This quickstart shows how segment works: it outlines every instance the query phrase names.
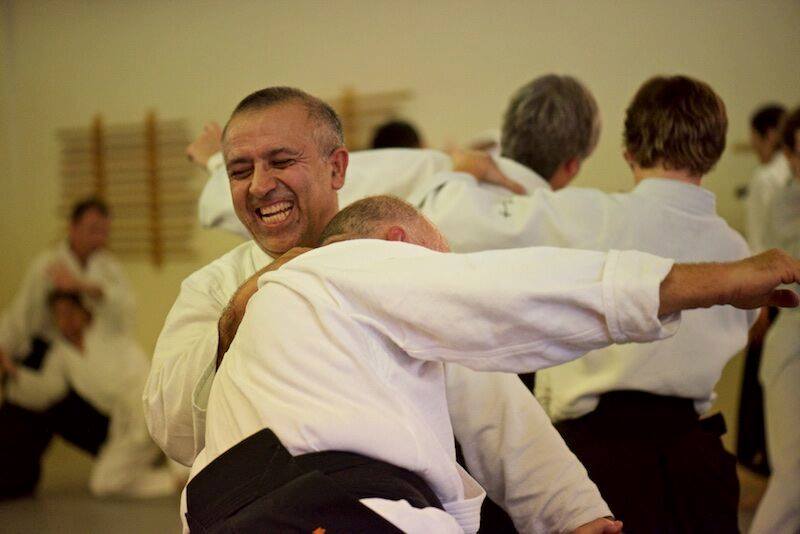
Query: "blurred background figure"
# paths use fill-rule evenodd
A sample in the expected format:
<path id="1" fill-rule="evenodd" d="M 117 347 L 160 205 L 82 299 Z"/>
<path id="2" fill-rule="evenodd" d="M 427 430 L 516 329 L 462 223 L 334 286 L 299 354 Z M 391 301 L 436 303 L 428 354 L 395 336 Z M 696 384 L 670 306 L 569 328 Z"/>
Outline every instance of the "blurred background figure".
<path id="1" fill-rule="evenodd" d="M 753 253 L 759 253 L 765 250 L 764 234 L 766 230 L 767 212 L 772 196 L 785 185 L 792 176 L 787 159 L 781 148 L 781 126 L 786 113 L 785 108 L 778 104 L 770 104 L 757 109 L 751 118 L 751 144 L 759 160 L 759 165 L 756 169 L 749 184 L 746 205 L 746 237 Z"/>
<path id="2" fill-rule="evenodd" d="M 175 476 L 170 470 L 161 451 L 150 439 L 143 416 L 141 396 L 149 365 L 146 355 L 134 340 L 112 317 L 91 313 L 80 293 L 54 290 L 48 296 L 49 309 L 58 334 L 51 339 L 50 346 L 37 369 L 21 365 L 8 385 L 6 396 L 9 407 L 26 416 L 27 428 L 14 428 L 18 434 L 13 446 L 20 447 L 8 456 L 15 461 L 7 469 L 8 481 L 23 480 L 34 482 L 30 475 L 37 472 L 41 456 L 53 435 L 65 429 L 65 436 L 76 435 L 85 438 L 86 450 L 96 456 L 89 482 L 90 491 L 97 496 L 155 497 L 174 493 L 184 476 L 184 470 L 176 468 Z M 70 398 L 81 401 L 87 409 L 94 409 L 95 416 L 93 421 L 74 420 L 60 408 L 65 400 Z M 18 488 L 29 493 L 33 488 L 27 486 Z M 30 439 L 18 439 L 26 434 Z"/>
<path id="3" fill-rule="evenodd" d="M 373 135 L 371 146 L 372 149 L 392 148 L 421 148 L 424 146 L 421 136 L 416 127 L 407 121 L 397 120 L 392 120 L 377 127 Z"/>
<path id="4" fill-rule="evenodd" d="M 766 336 L 759 376 L 765 394 L 766 442 L 772 473 L 769 479 L 767 490 L 756 512 L 751 532 L 755 534 L 800 532 L 800 426 L 797 421 L 800 409 L 800 310 L 790 309 L 781 313 Z M 782 150 L 791 171 L 791 178 L 773 197 L 769 210 L 770 217 L 765 235 L 767 245 L 782 248 L 796 256 L 800 253 L 800 108 L 796 108 L 787 119 L 782 137 Z"/>
<path id="5" fill-rule="evenodd" d="M 746 238 L 753 253 L 759 253 L 767 248 L 766 240 L 770 216 L 769 209 L 774 195 L 784 187 L 790 179 L 791 174 L 788 161 L 781 148 L 781 126 L 786 114 L 785 108 L 777 103 L 759 107 L 753 114 L 750 121 L 751 145 L 759 161 L 758 165 L 748 185 L 745 203 L 746 215 Z M 777 308 L 763 309 L 751 330 L 747 347 L 739 402 L 738 425 L 736 452 L 738 463 L 759 475 L 769 475 L 769 465 L 765 442 L 763 396 L 758 374 L 764 337 L 778 312 Z"/>
<path id="6" fill-rule="evenodd" d="M 111 415 L 117 404 L 115 395 L 127 393 L 141 397 L 142 383 L 135 390 L 122 363 L 128 355 L 145 368 L 138 373 L 146 374 L 146 359 L 140 349 L 130 342 L 134 311 L 134 297 L 120 264 L 106 249 L 110 226 L 110 215 L 107 205 L 95 197 L 77 203 L 72 210 L 66 239 L 40 254 L 31 265 L 11 304 L 0 316 L 0 373 L 3 379 L 3 397 L 0 404 L 0 500 L 33 494 L 39 481 L 41 457 L 55 434 L 83 450 L 106 459 L 100 466 L 117 462 L 114 455 L 102 455 L 108 441 L 121 432 L 135 432 L 131 423 L 116 423 Z M 125 492 L 119 483 L 102 477 L 92 480 L 92 488 L 100 494 Z M 55 299 L 50 307 L 47 299 L 53 293 L 71 295 L 70 299 Z M 136 408 L 129 408 L 131 416 L 141 415 L 141 404 L 138 400 Z M 92 327 L 92 335 L 83 335 L 90 324 L 103 326 Z M 134 469 L 124 477 L 138 476 Z M 142 420 L 138 431 L 146 432 Z M 95 472 L 101 475 L 108 471 L 101 468 Z M 119 341 L 128 348 L 116 347 Z M 128 430 L 115 430 L 121 425 Z"/>

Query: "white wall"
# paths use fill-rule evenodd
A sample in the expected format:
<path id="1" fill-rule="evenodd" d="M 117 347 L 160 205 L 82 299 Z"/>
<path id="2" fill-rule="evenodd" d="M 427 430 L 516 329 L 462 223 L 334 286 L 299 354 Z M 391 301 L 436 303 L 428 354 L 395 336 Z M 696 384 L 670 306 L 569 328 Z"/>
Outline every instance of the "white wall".
<path id="1" fill-rule="evenodd" d="M 405 115 L 418 123 L 433 146 L 465 139 L 476 132 L 497 125 L 511 91 L 533 77 L 551 71 L 574 74 L 583 79 L 597 96 L 604 118 L 604 131 L 596 153 L 587 163 L 577 184 L 617 190 L 629 187 L 629 176 L 620 156 L 622 111 L 635 90 L 647 77 L 659 73 L 687 73 L 708 81 L 728 103 L 731 141 L 746 141 L 748 115 L 755 106 L 770 99 L 797 105 L 800 64 L 800 4 L 795 0 L 764 2 L 675 0 L 539 2 L 421 1 L 241 1 L 237 2 L 163 1 L 116 2 L 4 0 L 0 28 L 3 119 L 0 186 L 3 201 L 0 267 L 0 306 L 7 304 L 31 256 L 58 236 L 62 225 L 54 214 L 58 199 L 58 157 L 55 131 L 61 127 L 87 124 L 94 113 L 102 112 L 109 123 L 139 120 L 152 107 L 164 118 L 187 118 L 196 131 L 207 118 L 222 121 L 240 98 L 256 88 L 276 84 L 296 85 L 322 97 L 336 96 L 348 84 L 363 92 L 410 87 L 416 94 Z M 183 276 L 228 249 L 236 240 L 217 232 L 202 232 L 197 239 L 198 258 L 155 269 L 143 261 L 125 264 L 140 294 L 139 339 L 150 349 Z M 746 181 L 755 159 L 728 152 L 706 184 L 719 195 L 720 212 L 740 228 L 741 210 L 731 192 Z"/>

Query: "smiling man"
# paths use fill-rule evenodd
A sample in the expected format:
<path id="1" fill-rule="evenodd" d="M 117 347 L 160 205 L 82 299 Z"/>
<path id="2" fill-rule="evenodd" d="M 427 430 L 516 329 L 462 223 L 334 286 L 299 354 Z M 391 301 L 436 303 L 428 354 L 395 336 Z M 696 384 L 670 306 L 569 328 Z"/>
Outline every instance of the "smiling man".
<path id="1" fill-rule="evenodd" d="M 224 355 L 233 340 L 247 304 L 257 288 L 257 279 L 275 258 L 293 247 L 314 245 L 327 222 L 338 212 L 337 192 L 344 183 L 348 160 L 338 117 L 324 102 L 296 89 L 278 87 L 261 90 L 245 98 L 234 111 L 222 139 L 236 213 L 253 238 L 187 278 L 158 338 L 144 400 L 150 433 L 170 457 L 189 466 L 205 446 L 205 412 L 218 358 Z M 513 374 L 479 373 L 457 365 L 445 365 L 449 417 L 455 435 L 463 447 L 466 466 L 489 495 L 509 511 L 517 529 L 524 532 L 600 532 L 605 523 L 598 521 L 587 530 L 585 525 L 611 513 L 577 459 L 566 448 L 537 403 Z"/>

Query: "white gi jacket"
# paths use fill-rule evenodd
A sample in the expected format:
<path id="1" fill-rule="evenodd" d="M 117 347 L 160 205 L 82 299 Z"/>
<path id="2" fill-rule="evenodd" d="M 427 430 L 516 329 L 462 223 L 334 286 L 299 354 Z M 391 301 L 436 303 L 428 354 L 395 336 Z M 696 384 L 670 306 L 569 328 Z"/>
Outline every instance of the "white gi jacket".
<path id="1" fill-rule="evenodd" d="M 635 249 L 685 262 L 730 261 L 750 256 L 744 239 L 716 214 L 714 194 L 700 187 L 672 180 L 652 178 L 642 180 L 631 193 L 611 194 L 584 188 L 567 188 L 557 192 L 540 189 L 527 196 L 489 193 L 467 182 L 455 181 L 447 184 L 426 200 L 422 210 L 445 233 L 455 251 L 480 250 L 492 243 L 498 248 L 544 245 L 595 250 Z M 757 314 L 727 306 L 713 308 L 686 312 L 679 332 L 672 338 L 652 344 L 612 346 L 592 353 L 578 360 L 537 373 L 536 395 L 554 421 L 575 418 L 595 410 L 599 394 L 612 390 L 630 389 L 694 399 L 697 411 L 704 414 L 713 399 L 713 389 L 726 362 L 746 344 L 748 330 Z"/>
<path id="2" fill-rule="evenodd" d="M 442 362 L 457 363 L 479 371 L 523 372 L 561 363 L 608 344 L 661 339 L 675 332 L 678 315 L 662 320 L 657 317 L 660 284 L 673 262 L 638 252 L 557 251 L 545 248 L 493 251 L 467 255 L 436 253 L 420 246 L 376 240 L 359 240 L 322 246 L 261 277 L 259 290 L 251 299 L 236 336 L 213 383 L 208 404 L 205 447 L 192 466 L 193 475 L 239 441 L 263 428 L 270 428 L 293 455 L 315 451 L 340 450 L 356 452 L 412 470 L 426 480 L 458 523 L 445 532 L 476 532 L 484 491 L 456 464 Z M 407 532 L 440 532 L 445 522 L 431 523 L 435 510 L 418 511 L 401 502 L 367 498 L 363 502 Z M 566 471 L 554 470 L 537 481 L 542 491 Z"/>
<path id="3" fill-rule="evenodd" d="M 107 321 L 123 331 L 129 331 L 132 326 L 134 311 L 134 298 L 127 279 L 120 265 L 110 252 L 104 250 L 98 251 L 91 255 L 84 270 L 65 240 L 53 248 L 42 253 L 35 259 L 22 282 L 11 304 L 4 311 L 0 320 L 0 348 L 12 357 L 22 358 L 33 335 L 42 335 L 48 339 L 57 334 L 47 303 L 47 294 L 53 287 L 47 273 L 48 268 L 56 262 L 61 262 L 69 268 L 76 277 L 101 286 L 105 298 L 98 301 L 86 300 L 95 315 L 103 315 Z"/>
<path id="4" fill-rule="evenodd" d="M 770 217 L 769 213 L 771 201 L 776 193 L 785 187 L 791 176 L 791 172 L 788 161 L 782 151 L 778 151 L 769 163 L 757 167 L 748 186 L 748 194 L 745 201 L 746 215 L 746 236 L 751 249 L 754 254 L 762 252 L 769 248 L 766 242 Z"/>
<path id="5" fill-rule="evenodd" d="M 800 410 L 800 313 L 797 309 L 783 309 L 767 334 L 764 345 L 759 373 L 764 392 L 767 446 L 772 472 L 765 495 L 759 504 L 751 528 L 753 534 L 787 533 L 800 531 L 800 427 L 797 423 Z M 800 180 L 791 179 L 773 198 L 770 208 L 770 221 L 766 234 L 766 245 L 782 248 L 797 258 L 800 253 Z"/>
<path id="6" fill-rule="evenodd" d="M 470 470 L 493 498 L 507 509 L 521 532 L 553 532 L 567 531 L 610 512 L 580 463 L 567 448 L 543 412 L 516 376 L 502 373 L 477 373 L 459 366 L 448 366 L 447 383 L 452 426 L 461 444 Z M 222 311 L 238 287 L 255 272 L 273 260 L 251 241 L 241 245 L 184 280 L 177 300 L 169 314 L 157 344 L 144 396 L 146 417 L 151 435 L 169 457 L 190 466 L 204 446 L 206 409 L 210 387 L 213 380 L 218 337 L 217 324 Z"/>
<path id="7" fill-rule="evenodd" d="M 117 324 L 104 324 L 103 319 L 95 319 L 84 335 L 84 350 L 80 351 L 60 336 L 52 337 L 52 344 L 39 371 L 20 366 L 17 377 L 7 383 L 7 399 L 17 405 L 35 411 L 43 411 L 62 399 L 71 388 L 96 409 L 110 419 L 108 436 L 93 465 L 90 480 L 90 488 L 95 495 L 124 495 L 138 497 L 149 497 L 174 493 L 176 479 L 166 467 L 154 468 L 153 464 L 162 453 L 149 437 L 141 408 L 141 394 L 148 370 L 148 362 L 145 354 L 132 338 L 119 330 Z"/>
<path id="8" fill-rule="evenodd" d="M 455 365 L 447 372 L 450 417 L 470 471 L 495 501 L 500 503 L 509 513 L 520 532 L 544 532 L 567 531 L 610 512 L 595 486 L 587 477 L 584 469 L 568 449 L 536 402 L 515 376 L 498 373 L 477 373 Z M 146 412 L 152 436 L 171 458 L 189 466 L 203 447 L 207 396 L 213 377 L 217 343 L 217 321 L 235 290 L 251 275 L 272 260 L 252 242 L 244 244 L 186 279 L 156 346 L 151 374 L 145 393 Z M 418 205 L 426 195 L 449 180 L 475 181 L 470 175 L 448 172 L 452 162 L 446 154 L 432 150 L 384 149 L 352 153 L 345 186 L 339 191 L 340 207 L 371 194 L 393 194 Z M 198 204 L 202 223 L 247 234 L 233 212 L 227 175 L 220 155 L 208 162 L 212 174 Z M 501 170 L 532 191 L 548 184 L 530 170 L 508 159 L 498 159 Z M 489 191 L 501 191 L 494 186 L 481 186 Z"/>

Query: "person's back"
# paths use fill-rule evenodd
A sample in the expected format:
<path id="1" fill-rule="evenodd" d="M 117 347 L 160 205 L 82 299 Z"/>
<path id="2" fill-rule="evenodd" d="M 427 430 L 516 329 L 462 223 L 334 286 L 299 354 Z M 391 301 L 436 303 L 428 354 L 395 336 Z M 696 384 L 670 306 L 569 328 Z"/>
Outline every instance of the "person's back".
<path id="1" fill-rule="evenodd" d="M 554 421 L 582 416 L 593 410 L 601 393 L 613 390 L 641 390 L 664 395 L 679 395 L 695 401 L 698 412 L 703 413 L 710 407 L 712 391 L 725 364 L 745 343 L 750 319 L 747 312 L 720 307 L 685 312 L 681 329 L 671 338 L 654 344 L 636 345 L 616 345 L 591 353 L 579 360 L 541 371 L 537 376 L 537 395 Z M 562 243 L 544 242 L 540 244 L 599 250 L 639 250 L 688 263 L 737 260 L 748 256 L 747 246 L 742 237 L 733 230 L 716 214 L 713 194 L 698 186 L 666 179 L 651 178 L 643 180 L 631 193 L 609 195 L 595 190 L 568 188 L 556 195 L 567 205 L 580 208 L 576 214 L 586 226 L 593 226 L 597 231 L 561 235 Z"/>
<path id="2" fill-rule="evenodd" d="M 536 393 L 561 433 L 630 532 L 648 532 L 661 527 L 682 531 L 735 530 L 738 487 L 732 461 L 722 447 L 718 436 L 725 431 L 721 417 L 698 423 L 698 417 L 710 409 L 714 387 L 727 361 L 745 345 L 754 313 L 719 307 L 685 312 L 679 332 L 670 339 L 642 345 L 617 345 L 595 351 L 581 359 L 537 372 Z M 723 103 L 706 84 L 682 77 L 653 78 L 640 89 L 626 112 L 625 133 L 626 156 L 638 185 L 629 193 L 609 195 L 598 191 L 570 189 L 551 195 L 547 226 L 539 229 L 539 244 L 603 250 L 636 249 L 690 263 L 733 261 L 749 256 L 745 241 L 716 214 L 714 195 L 700 186 L 702 177 L 714 166 L 724 148 L 727 125 Z M 613 462 L 616 450 L 626 450 L 626 462 Z M 595 440 L 597 431 L 605 426 L 615 431 Z M 647 488 L 633 494 L 631 487 Z"/>

